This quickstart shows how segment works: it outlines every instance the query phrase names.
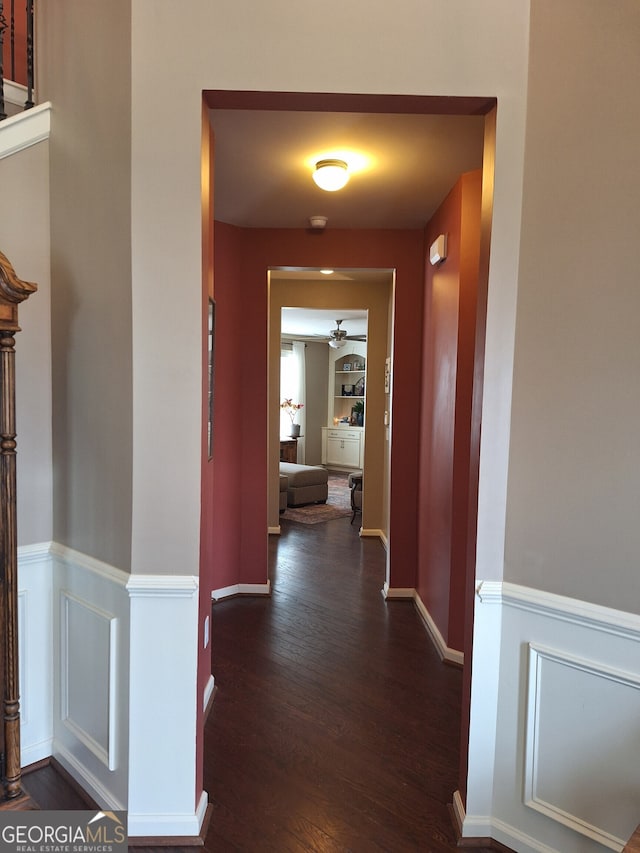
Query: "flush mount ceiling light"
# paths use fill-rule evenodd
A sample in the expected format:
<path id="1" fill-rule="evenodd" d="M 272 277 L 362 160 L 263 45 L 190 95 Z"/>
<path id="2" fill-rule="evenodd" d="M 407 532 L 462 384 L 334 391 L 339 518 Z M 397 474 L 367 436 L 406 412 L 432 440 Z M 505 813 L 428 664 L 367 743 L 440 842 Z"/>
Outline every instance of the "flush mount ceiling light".
<path id="1" fill-rule="evenodd" d="M 332 275 L 334 272 L 334 270 L 332 269 L 320 269 L 320 273 L 323 275 Z"/>
<path id="2" fill-rule="evenodd" d="M 315 170 L 312 174 L 313 179 L 317 186 L 326 191 L 333 192 L 339 190 L 345 186 L 349 179 L 348 166 L 344 160 L 334 159 L 325 159 L 317 161 L 315 165 Z"/>
<path id="3" fill-rule="evenodd" d="M 332 348 L 340 348 L 345 345 L 348 332 L 339 328 L 343 320 L 336 320 L 337 328 L 329 332 L 330 338 L 328 342 Z"/>

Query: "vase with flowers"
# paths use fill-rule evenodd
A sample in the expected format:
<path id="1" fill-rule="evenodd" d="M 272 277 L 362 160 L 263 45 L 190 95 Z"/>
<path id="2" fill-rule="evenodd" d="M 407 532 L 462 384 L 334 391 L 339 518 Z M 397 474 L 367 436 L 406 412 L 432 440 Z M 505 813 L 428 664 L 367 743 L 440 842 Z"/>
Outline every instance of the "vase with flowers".
<path id="1" fill-rule="evenodd" d="M 286 398 L 281 402 L 280 406 L 288 415 L 291 421 L 291 437 L 299 437 L 300 433 L 300 425 L 294 422 L 300 409 L 302 409 L 304 404 L 300 403 L 293 403 L 291 398 Z"/>

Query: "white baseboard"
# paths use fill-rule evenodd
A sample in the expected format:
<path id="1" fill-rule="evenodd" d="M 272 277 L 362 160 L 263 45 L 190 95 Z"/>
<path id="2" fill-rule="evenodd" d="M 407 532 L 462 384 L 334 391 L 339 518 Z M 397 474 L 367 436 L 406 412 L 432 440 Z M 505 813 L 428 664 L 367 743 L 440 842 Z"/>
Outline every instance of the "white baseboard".
<path id="1" fill-rule="evenodd" d="M 412 588 L 394 588 L 385 583 L 381 592 L 385 600 L 412 600 L 441 659 L 447 662 L 462 666 L 464 662 L 464 653 L 448 647 L 442 635 L 416 590 Z"/>
<path id="2" fill-rule="evenodd" d="M 177 846 L 179 846 L 179 837 L 195 837 L 199 835 L 205 818 L 208 804 L 208 794 L 203 790 L 194 813 L 178 813 L 142 814 L 128 813 L 128 834 L 130 838 L 137 837 L 167 837 L 176 836 Z"/>
<path id="3" fill-rule="evenodd" d="M 272 527 L 268 527 L 268 535 L 280 535 L 281 533 L 281 527 L 280 525 Z"/>
<path id="4" fill-rule="evenodd" d="M 203 711 L 205 711 L 208 705 L 214 690 L 215 686 L 215 679 L 213 675 L 210 675 L 204 690 L 203 695 Z"/>
<path id="5" fill-rule="evenodd" d="M 270 579 L 264 584 L 236 584 L 216 590 L 212 590 L 211 595 L 212 600 L 216 601 L 233 596 L 240 595 L 265 595 L 267 596 L 271 594 Z"/>
<path id="6" fill-rule="evenodd" d="M 53 753 L 53 739 L 52 737 L 37 743 L 32 743 L 26 746 L 21 743 L 21 767 L 25 767 L 51 757 Z"/>
<path id="7" fill-rule="evenodd" d="M 448 647 L 441 633 L 416 590 L 414 597 L 414 604 L 442 660 L 451 663 L 462 666 L 464 665 L 464 653 L 455 649 Z"/>
<path id="8" fill-rule="evenodd" d="M 465 809 L 460 792 L 459 790 L 456 790 L 453 795 L 452 807 L 456 824 L 461 833 L 465 817 Z"/>
<path id="9" fill-rule="evenodd" d="M 112 810 L 126 810 L 126 804 L 120 802 L 106 786 L 90 771 L 85 763 L 78 761 L 71 751 L 57 744 L 54 751 L 54 756 L 64 768 L 98 804 L 101 808 L 108 808 Z"/>
<path id="10" fill-rule="evenodd" d="M 386 581 L 381 591 L 381 593 L 385 599 L 409 599 L 413 600 L 415 596 L 415 588 L 398 588 L 390 587 Z"/>
<path id="11" fill-rule="evenodd" d="M 383 530 L 374 528 L 367 528 L 361 527 L 359 533 L 360 537 L 365 538 L 377 538 L 381 540 L 386 548 L 386 538 Z"/>
<path id="12" fill-rule="evenodd" d="M 471 816 L 467 816 L 460 793 L 457 789 L 454 793 L 452 806 L 455 820 L 463 838 L 468 840 L 483 839 L 491 839 L 521 853 L 561 853 L 556 849 L 540 843 L 513 827 L 508 826 L 501 821 Z"/>

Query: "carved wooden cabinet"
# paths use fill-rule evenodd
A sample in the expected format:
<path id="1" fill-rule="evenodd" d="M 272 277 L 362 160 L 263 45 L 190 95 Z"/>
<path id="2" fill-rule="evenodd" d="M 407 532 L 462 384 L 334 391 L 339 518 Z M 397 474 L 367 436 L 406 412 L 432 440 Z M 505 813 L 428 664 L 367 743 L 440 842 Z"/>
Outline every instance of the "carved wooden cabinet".
<path id="1" fill-rule="evenodd" d="M 34 808 L 31 799 L 22 791 L 20 755 L 20 708 L 18 654 L 18 619 L 17 615 L 18 595 L 17 560 L 15 382 L 15 334 L 18 330 L 18 305 L 37 289 L 35 284 L 20 280 L 5 255 L 0 251 L 0 638 L 1 654 L 0 675 L 2 687 L 2 726 L 0 748 L 2 755 L 2 794 L 0 808 L 14 810 Z"/>
<path id="2" fill-rule="evenodd" d="M 280 461 L 297 464 L 297 438 L 280 438 Z"/>

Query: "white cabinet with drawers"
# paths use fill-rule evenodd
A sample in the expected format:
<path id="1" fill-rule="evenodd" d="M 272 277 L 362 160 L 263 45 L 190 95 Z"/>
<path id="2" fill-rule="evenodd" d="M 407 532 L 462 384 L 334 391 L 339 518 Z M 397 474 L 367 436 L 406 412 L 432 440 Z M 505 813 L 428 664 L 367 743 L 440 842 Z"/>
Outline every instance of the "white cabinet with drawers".
<path id="1" fill-rule="evenodd" d="M 330 427 L 322 429 L 322 461 L 323 465 L 349 468 L 362 469 L 364 456 L 364 429 L 359 427 Z"/>

